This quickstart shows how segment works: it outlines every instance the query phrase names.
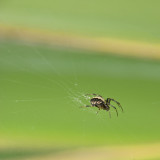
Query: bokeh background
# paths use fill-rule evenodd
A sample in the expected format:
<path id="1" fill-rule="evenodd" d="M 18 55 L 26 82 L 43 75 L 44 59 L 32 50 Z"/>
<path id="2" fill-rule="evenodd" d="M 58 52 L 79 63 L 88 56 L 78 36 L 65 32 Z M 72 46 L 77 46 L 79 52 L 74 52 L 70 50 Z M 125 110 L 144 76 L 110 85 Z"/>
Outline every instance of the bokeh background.
<path id="1" fill-rule="evenodd" d="M 122 159 L 131 160 L 135 159 L 156 160 L 160 159 L 160 115 L 160 100 L 159 96 L 160 88 L 160 31 L 159 10 L 160 2 L 157 0 L 152 1 L 146 0 L 136 1 L 118 0 L 97 0 L 93 1 L 89 0 L 83 0 L 79 1 L 75 0 L 48 0 L 44 1 L 40 0 L 13 0 L 2 0 L 0 3 L 0 160 L 25 159 L 36 160 L 45 159 L 49 160 L 86 159 L 98 160 L 111 159 Z M 115 103 L 111 103 L 118 108 L 119 116 L 117 117 L 114 109 L 111 109 L 111 119 L 107 111 L 101 111 L 96 115 L 97 109 L 81 107 L 89 104 L 89 100 L 92 96 L 83 96 L 89 93 L 94 93 L 102 95 L 105 99 L 109 97 L 119 101 L 124 109 L 124 114 Z"/>

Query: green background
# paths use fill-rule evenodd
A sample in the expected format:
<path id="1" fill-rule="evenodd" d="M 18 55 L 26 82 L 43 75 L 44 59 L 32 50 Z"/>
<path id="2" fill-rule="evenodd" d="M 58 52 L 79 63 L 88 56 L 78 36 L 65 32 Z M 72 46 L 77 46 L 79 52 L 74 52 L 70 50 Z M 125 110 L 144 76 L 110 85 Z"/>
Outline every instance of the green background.
<path id="1" fill-rule="evenodd" d="M 20 146 L 51 146 L 55 148 L 51 150 L 18 151 L 6 152 L 0 151 L 0 159 L 19 157 L 23 157 L 51 152 L 57 152 L 68 148 L 90 146 L 133 145 L 131 144 L 160 143 L 160 129 L 159 125 L 160 119 L 160 100 L 159 96 L 160 88 L 160 63 L 158 60 L 140 59 L 117 56 L 113 56 L 112 53 L 101 54 L 100 52 L 94 52 L 55 46 L 50 47 L 40 44 L 32 44 L 31 42 L 12 40 L 4 37 L 0 37 L 0 136 L 1 146 L 13 147 Z M 60 34 L 76 35 L 80 36 L 116 38 L 141 42 L 159 43 L 160 39 L 160 23 L 159 19 L 160 11 L 159 9 L 160 1 L 156 0 L 152 1 L 147 0 L 135 1 L 117 0 L 111 1 L 107 0 L 93 1 L 88 0 L 82 1 L 75 1 L 71 0 L 65 1 L 52 0 L 43 1 L 17 0 L 11 1 L 8 0 L 0 2 L 0 26 L 16 26 L 16 30 L 22 35 L 21 28 L 31 28 L 35 30 L 45 30 Z M 83 96 L 89 93 L 96 93 L 102 95 L 105 99 L 109 97 L 119 101 L 124 109 L 123 114 L 115 103 L 113 103 L 118 109 L 119 116 L 117 117 L 114 109 L 111 109 L 111 118 L 109 118 L 109 113 L 105 111 L 101 111 L 96 115 L 97 108 L 81 108 L 81 106 L 89 105 L 89 100 Z"/>
<path id="2" fill-rule="evenodd" d="M 4 133 L 9 136 L 18 138 L 20 133 L 24 139 L 35 139 L 50 142 L 54 144 L 80 145 L 100 144 L 153 142 L 159 141 L 159 137 L 160 131 L 159 126 L 159 102 L 160 77 L 159 73 L 160 67 L 159 62 L 155 62 L 148 60 L 143 60 L 114 57 L 110 55 L 101 56 L 88 54 L 84 52 L 59 49 L 52 49 L 40 46 L 27 46 L 23 44 L 19 44 L 8 42 L 3 42 L 1 48 L 1 57 L 0 61 L 1 75 L 1 114 L 1 134 Z M 112 117 L 110 120 L 109 115 L 105 110 L 96 115 L 97 108 L 81 108 L 79 107 L 89 103 L 89 98 L 87 101 L 84 96 L 86 93 L 95 93 L 100 94 L 105 98 L 110 97 L 115 99 L 120 102 L 124 109 L 124 114 L 118 107 L 119 117 L 117 118 L 114 109 L 111 110 Z"/>
<path id="3" fill-rule="evenodd" d="M 91 36 L 95 36 L 106 37 L 104 36 L 119 38 L 135 40 L 139 40 L 159 43 L 160 39 L 160 23 L 159 18 L 160 12 L 159 8 L 160 2 L 159 0 L 149 1 L 151 0 L 137 0 L 133 1 L 121 0 L 93 0 L 95 1 L 87 0 L 66 0 L 48 0 L 44 1 L 34 0 L 22 0 L 24 1 L 16 0 L 12 1 L 10 0 L 0 1 L 0 23 L 11 24 L 18 26 L 30 27 L 44 29 L 53 30 L 59 32 L 67 32 L 73 34 L 79 34 Z"/>

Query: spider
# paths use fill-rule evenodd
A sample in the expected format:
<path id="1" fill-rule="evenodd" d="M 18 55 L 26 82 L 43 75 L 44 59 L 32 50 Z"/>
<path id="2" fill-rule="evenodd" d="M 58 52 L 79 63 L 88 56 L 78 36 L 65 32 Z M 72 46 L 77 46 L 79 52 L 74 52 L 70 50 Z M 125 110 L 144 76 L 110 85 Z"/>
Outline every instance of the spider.
<path id="1" fill-rule="evenodd" d="M 116 107 L 110 104 L 111 101 L 115 101 L 113 102 L 117 103 L 117 104 L 121 109 L 123 113 L 123 109 L 119 102 L 118 102 L 111 98 L 107 98 L 106 101 L 102 96 L 95 94 L 86 94 L 86 97 L 88 95 L 92 95 L 96 97 L 91 98 L 90 102 L 91 104 L 92 105 L 87 105 L 84 107 L 97 107 L 100 111 L 102 109 L 108 111 L 110 110 L 110 107 L 114 108 L 116 110 L 117 116 L 118 118 L 118 112 Z M 109 113 L 110 115 L 110 112 Z M 111 115 L 110 116 L 111 118 Z"/>

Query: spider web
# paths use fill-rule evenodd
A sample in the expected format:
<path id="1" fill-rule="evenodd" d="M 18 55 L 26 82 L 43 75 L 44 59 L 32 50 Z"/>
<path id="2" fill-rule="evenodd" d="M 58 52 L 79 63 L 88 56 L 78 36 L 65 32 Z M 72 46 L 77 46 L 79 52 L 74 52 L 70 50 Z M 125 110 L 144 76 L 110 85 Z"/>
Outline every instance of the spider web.
<path id="1" fill-rule="evenodd" d="M 105 111 L 100 111 L 97 115 L 97 108 L 91 107 L 82 107 L 90 104 L 90 98 L 93 96 L 86 96 L 86 94 L 96 93 L 103 96 L 112 98 L 113 94 L 116 94 L 116 92 L 111 93 L 107 91 L 108 87 L 107 88 L 108 82 L 105 87 L 103 82 L 101 86 L 101 81 L 106 80 L 106 74 L 116 79 L 117 77 L 129 79 L 134 79 L 133 72 L 134 64 L 131 66 L 129 71 L 127 70 L 124 72 L 125 65 L 118 65 L 118 69 L 114 67 L 113 61 L 108 60 L 105 68 L 103 67 L 106 62 L 105 58 L 99 59 L 99 56 L 91 60 L 91 55 L 85 56 L 81 53 L 74 53 L 78 51 L 62 48 L 58 48 L 53 49 L 48 47 L 47 49 L 31 44 L 25 42 L 16 48 L 7 46 L 7 44 L 0 45 L 4 52 L 1 55 L 1 66 L 2 74 L 0 81 L 5 84 L 9 85 L 9 87 L 5 86 L 3 91 L 0 96 L 0 103 L 7 105 L 7 110 L 10 117 L 8 121 L 12 118 L 16 121 L 16 116 L 25 115 L 26 112 L 28 116 L 30 111 L 36 113 L 30 116 L 35 122 L 27 124 L 30 126 L 25 130 L 33 130 L 38 132 L 38 130 L 43 120 L 47 122 L 59 120 L 64 123 L 66 120 L 69 128 L 69 125 L 74 125 L 70 120 L 76 120 L 74 114 L 79 116 L 77 122 L 79 122 L 80 130 L 75 124 L 75 127 L 79 132 L 79 129 L 84 141 L 88 138 L 88 135 L 97 129 L 99 129 L 99 133 L 103 131 L 108 134 L 110 132 L 106 128 L 112 129 L 111 132 L 112 134 L 114 129 L 120 135 L 114 136 L 121 145 L 124 139 L 122 135 L 124 128 L 119 121 L 119 119 L 125 124 L 124 122 L 134 117 L 129 116 L 126 108 L 124 107 L 124 113 L 123 115 L 117 105 L 119 116 L 117 119 L 115 110 L 111 110 L 111 118 L 109 118 L 109 114 Z M 136 71 L 136 74 L 138 74 L 139 78 L 146 78 L 151 79 L 152 76 L 157 80 L 159 80 L 160 76 L 156 74 L 158 70 L 157 67 L 158 64 L 152 67 L 151 77 L 147 72 Z M 9 89 L 10 86 L 15 86 L 14 89 L 21 87 L 18 91 L 22 92 L 14 96 L 14 92 Z M 60 129 L 64 127 L 61 123 L 56 126 L 56 123 L 54 122 L 53 128 Z M 128 137 L 136 139 L 136 135 L 128 133 Z M 51 124 L 49 124 L 47 129 L 53 133 Z M 147 66 L 137 63 L 138 67 L 144 68 Z M 159 101 L 151 102 L 149 103 L 153 105 L 159 104 Z M 97 127 L 92 126 L 91 121 L 95 122 Z M 30 76 L 26 76 L 27 79 L 23 78 L 25 74 Z M 114 60 L 116 64 L 121 62 Z M 29 94 L 29 92 L 34 92 L 35 94 Z M 55 118 L 57 113 L 59 118 Z M 88 126 L 92 128 L 90 132 Z M 51 107 L 55 109 L 50 111 Z M 71 116 L 73 118 L 69 118 L 67 115 Z M 36 79 L 29 80 L 33 77 Z M 41 104 L 41 108 L 37 107 Z M 75 54 L 82 54 L 77 56 Z M 51 115 L 51 114 L 53 114 L 53 120 Z M 26 121 L 30 119 L 27 117 Z M 84 57 L 88 58 L 87 61 Z M 117 88 L 119 86 L 115 84 Z M 3 112 L 6 112 L 5 108 Z M 40 113 L 44 111 L 44 114 Z M 19 77 L 17 78 L 17 73 Z M 2 126 L 3 129 L 4 124 Z"/>

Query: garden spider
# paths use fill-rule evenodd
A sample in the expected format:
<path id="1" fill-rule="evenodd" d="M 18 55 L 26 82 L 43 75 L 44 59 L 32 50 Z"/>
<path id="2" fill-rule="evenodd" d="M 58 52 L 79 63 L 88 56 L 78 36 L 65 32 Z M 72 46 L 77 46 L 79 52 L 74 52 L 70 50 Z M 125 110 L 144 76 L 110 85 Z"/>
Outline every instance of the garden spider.
<path id="1" fill-rule="evenodd" d="M 92 95 L 96 97 L 91 98 L 90 101 L 91 105 L 87 105 L 84 107 L 97 107 L 100 111 L 102 109 L 108 111 L 109 111 L 111 106 L 113 108 L 116 110 L 117 116 L 118 118 L 118 112 L 116 107 L 110 104 L 111 101 L 115 101 L 113 102 L 117 103 L 117 104 L 121 109 L 123 113 L 123 109 L 119 102 L 118 102 L 111 98 L 107 98 L 106 100 L 102 98 L 104 97 L 101 96 L 96 94 L 86 94 L 86 97 L 88 95 Z M 110 115 L 110 112 L 109 113 Z M 111 118 L 111 115 L 110 116 Z"/>

